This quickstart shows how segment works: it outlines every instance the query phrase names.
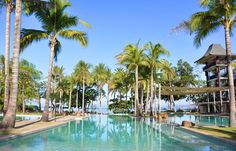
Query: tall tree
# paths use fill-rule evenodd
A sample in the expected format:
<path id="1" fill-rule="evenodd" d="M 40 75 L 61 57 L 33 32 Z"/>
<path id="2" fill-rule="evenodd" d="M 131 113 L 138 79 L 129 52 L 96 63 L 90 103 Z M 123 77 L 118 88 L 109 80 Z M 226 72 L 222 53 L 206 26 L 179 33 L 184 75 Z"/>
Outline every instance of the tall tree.
<path id="1" fill-rule="evenodd" d="M 173 81 L 175 77 L 176 73 L 175 74 L 175 70 L 167 60 L 162 59 L 161 62 L 161 78 L 163 82 L 165 82 L 164 84 L 167 86 L 172 87 Z M 170 95 L 169 101 L 170 107 L 169 109 L 172 110 L 172 104 L 174 103 L 173 100 L 174 102 L 173 98 L 174 99 L 173 95 Z"/>
<path id="2" fill-rule="evenodd" d="M 75 68 L 75 76 L 76 80 L 82 83 L 82 112 L 83 116 L 84 116 L 85 98 L 85 83 L 86 85 L 89 81 L 90 71 L 89 71 L 91 67 L 91 65 L 82 60 L 78 62 Z"/>
<path id="3" fill-rule="evenodd" d="M 46 97 L 45 104 L 45 108 L 42 117 L 42 121 L 48 121 L 49 109 L 49 101 L 51 89 L 51 81 L 53 62 L 53 58 L 57 58 L 57 56 L 60 51 L 61 45 L 58 39 L 58 36 L 68 39 L 73 40 L 80 42 L 83 47 L 87 46 L 87 37 L 86 33 L 79 31 L 75 30 L 71 30 L 70 28 L 77 25 L 79 20 L 76 16 L 71 16 L 64 10 L 68 7 L 72 5 L 66 0 L 50 0 L 48 6 L 43 9 L 37 10 L 35 13 L 36 18 L 42 23 L 42 29 L 44 30 L 27 29 L 23 29 L 22 31 L 21 40 L 21 45 L 22 45 L 21 49 L 23 49 L 30 45 L 31 43 L 35 41 L 39 41 L 45 39 L 49 39 L 50 53 L 49 65 L 48 76 L 48 81 Z"/>
<path id="4" fill-rule="evenodd" d="M 139 40 L 135 45 L 133 44 L 128 44 L 124 49 L 122 53 L 116 56 L 117 60 L 118 60 L 119 64 L 123 64 L 123 65 L 127 66 L 128 70 L 135 70 L 135 116 L 139 116 L 143 114 L 142 113 L 140 109 L 139 101 L 138 90 L 138 81 L 139 67 L 145 65 L 143 66 L 148 66 L 148 63 L 146 58 L 144 52 L 146 49 L 147 48 L 146 45 L 140 48 L 139 47 Z"/>
<path id="5" fill-rule="evenodd" d="M 6 113 L 9 100 L 9 68 L 10 52 L 10 31 L 11 17 L 11 13 L 13 9 L 13 0 L 3 0 L 4 5 L 5 3 L 6 9 L 6 24 L 5 41 L 5 80 L 4 84 L 5 82 L 4 95 L 4 107 L 3 111 L 4 115 Z"/>
<path id="6" fill-rule="evenodd" d="M 107 79 L 106 78 L 107 90 L 106 98 L 107 100 L 107 110 L 109 108 L 110 94 L 111 91 L 113 86 L 112 81 L 113 74 L 112 73 L 110 69 L 108 67 L 106 75 Z"/>
<path id="7" fill-rule="evenodd" d="M 153 79 L 154 73 L 157 69 L 158 68 L 160 69 L 161 64 L 160 60 L 160 56 L 163 55 L 168 55 L 170 54 L 168 50 L 167 50 L 159 43 L 155 44 L 155 45 L 151 42 L 149 42 L 148 45 L 148 55 L 147 53 L 148 61 L 151 73 L 150 78 L 150 100 L 151 104 L 150 109 L 150 116 L 154 115 L 153 114 L 153 112 L 154 106 L 153 108 L 154 100 L 154 81 Z"/>
<path id="8" fill-rule="evenodd" d="M 10 99 L 9 101 L 7 110 L 1 124 L 1 127 L 6 128 L 11 127 L 9 128 L 13 128 L 15 125 L 16 106 L 17 97 L 18 91 L 18 80 L 19 62 L 20 44 L 20 38 L 21 20 L 21 9 L 22 1 L 20 0 L 16 0 L 15 20 L 14 29 L 14 44 L 13 53 L 13 57 L 12 62 L 13 60 L 12 69 L 12 81 L 10 95 Z"/>
<path id="9" fill-rule="evenodd" d="M 93 76 L 94 82 L 96 83 L 98 90 L 98 94 L 99 94 L 98 98 L 99 102 L 99 109 L 100 114 L 102 113 L 101 109 L 102 99 L 102 93 L 103 87 L 105 84 L 107 80 L 107 72 L 108 68 L 105 66 L 106 65 L 101 63 L 96 66 L 95 67 L 92 74 Z"/>
<path id="10" fill-rule="evenodd" d="M 42 73 L 38 70 L 36 68 L 34 65 L 26 60 L 21 60 L 20 63 L 19 69 L 19 73 L 18 88 L 20 93 L 18 95 L 18 105 L 20 104 L 22 105 L 22 109 L 23 113 L 25 112 L 25 108 L 26 104 L 25 101 L 28 99 L 32 99 L 36 97 L 38 97 L 37 90 L 37 84 L 41 78 Z"/>
<path id="11" fill-rule="evenodd" d="M 186 22 L 179 24 L 181 25 L 176 28 L 184 28 L 190 30 L 190 34 L 195 34 L 194 40 L 194 44 L 198 47 L 201 45 L 201 41 L 210 34 L 216 31 L 220 28 L 218 27 L 224 27 L 225 37 L 226 57 L 227 61 L 229 86 L 230 106 L 230 127 L 236 127 L 236 117 L 235 112 L 236 114 L 235 105 L 235 97 L 234 80 L 233 76 L 232 63 L 231 65 L 232 60 L 231 55 L 232 55 L 231 44 L 231 40 L 230 40 L 232 33 L 234 25 L 235 27 L 236 1 L 234 0 L 201 0 L 200 3 L 201 7 L 204 8 L 205 11 L 198 12 L 192 15 L 189 21 L 184 21 Z"/>

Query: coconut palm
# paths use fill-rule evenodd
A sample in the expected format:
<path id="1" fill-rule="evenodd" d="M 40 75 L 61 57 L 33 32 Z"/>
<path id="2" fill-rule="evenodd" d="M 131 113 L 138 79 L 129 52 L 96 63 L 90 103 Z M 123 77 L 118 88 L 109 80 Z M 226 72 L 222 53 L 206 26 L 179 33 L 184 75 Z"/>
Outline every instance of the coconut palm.
<path id="1" fill-rule="evenodd" d="M 2 3 L 6 8 L 6 24 L 5 41 L 5 64 L 5 79 L 4 98 L 4 106 L 3 111 L 4 115 L 6 113 L 9 99 L 9 68 L 10 52 L 10 35 L 11 13 L 13 9 L 13 0 L 2 0 L 0 3 Z"/>
<path id="2" fill-rule="evenodd" d="M 63 85 L 62 81 L 64 76 L 64 70 L 63 66 L 59 67 L 58 66 L 54 66 L 53 69 L 53 74 L 55 78 L 55 79 L 57 82 L 57 89 L 59 92 L 59 99 L 60 97 L 59 104 L 59 113 L 63 112 L 62 111 L 62 105 L 63 89 Z"/>
<path id="3" fill-rule="evenodd" d="M 153 113 L 153 108 L 154 110 L 153 105 L 154 101 L 153 96 L 154 88 L 153 84 L 154 86 L 154 79 L 153 81 L 154 72 L 159 68 L 160 70 L 160 56 L 162 55 L 166 55 L 168 56 L 170 54 L 168 50 L 167 50 L 159 43 L 155 44 L 155 45 L 151 42 L 149 42 L 148 45 L 148 52 L 147 56 L 150 69 L 151 73 L 150 78 L 150 102 L 152 105 L 150 107 L 150 114 L 152 117 Z"/>
<path id="4" fill-rule="evenodd" d="M 145 56 L 144 52 L 146 49 L 146 45 L 140 48 L 139 47 L 139 40 L 135 45 L 133 44 L 128 44 L 124 49 L 124 51 L 120 54 L 116 56 L 117 60 L 118 60 L 119 64 L 123 64 L 123 65 L 127 66 L 128 70 L 132 70 L 135 69 L 135 116 L 139 116 L 142 115 L 140 108 L 139 102 L 138 91 L 138 81 L 139 67 L 144 65 L 146 65 L 147 67 L 148 63 Z"/>
<path id="5" fill-rule="evenodd" d="M 3 95 L 3 92 L 2 92 L 4 85 L 4 72 L 5 64 L 4 66 L 5 62 L 5 58 L 4 55 L 0 55 L 0 98 L 2 99 L 3 98 L 4 99 L 2 95 Z"/>
<path id="6" fill-rule="evenodd" d="M 35 14 L 36 18 L 42 23 L 42 29 L 44 30 L 27 29 L 23 29 L 22 31 L 21 40 L 21 49 L 23 49 L 30 45 L 31 43 L 35 41 L 39 41 L 45 39 L 49 39 L 50 53 L 49 67 L 48 74 L 48 83 L 45 103 L 45 107 L 44 112 L 42 118 L 43 121 L 48 121 L 49 109 L 49 99 L 50 95 L 51 79 L 53 62 L 53 58 L 57 58 L 57 56 L 60 51 L 61 45 L 58 39 L 58 36 L 71 40 L 79 41 L 84 48 L 87 44 L 87 37 L 86 33 L 76 30 L 71 30 L 70 28 L 77 25 L 79 20 L 76 16 L 69 16 L 65 11 L 65 9 L 72 5 L 66 0 L 50 0 L 48 6 L 43 9 L 36 11 Z"/>
<path id="7" fill-rule="evenodd" d="M 107 110 L 109 108 L 110 94 L 111 91 L 113 87 L 112 80 L 113 75 L 110 69 L 108 68 L 107 67 L 107 71 L 106 75 L 107 79 L 106 78 L 107 89 L 107 93 L 106 97 L 107 101 Z"/>
<path id="8" fill-rule="evenodd" d="M 104 86 L 107 80 L 107 73 L 108 67 L 104 66 L 106 65 L 101 63 L 96 66 L 95 67 L 92 74 L 93 75 L 93 79 L 97 86 L 98 90 L 99 97 L 98 98 L 99 102 L 99 106 L 100 114 L 102 113 L 101 111 L 102 95 L 103 86 Z"/>
<path id="9" fill-rule="evenodd" d="M 194 43 L 198 48 L 201 44 L 201 41 L 206 37 L 213 32 L 218 31 L 216 30 L 220 27 L 224 27 L 225 37 L 226 56 L 228 65 L 228 73 L 229 85 L 230 107 L 230 126 L 232 127 L 236 127 L 235 112 L 235 97 L 234 82 L 232 66 L 231 61 L 232 60 L 231 56 L 232 54 L 230 38 L 231 38 L 233 28 L 235 25 L 236 5 L 236 1 L 234 0 L 201 0 L 200 2 L 201 6 L 207 11 L 204 11 L 198 12 L 192 15 L 190 19 L 185 26 L 187 25 L 188 29 L 190 29 L 190 33 L 195 35 L 194 39 Z"/>
<path id="10" fill-rule="evenodd" d="M 76 82 L 74 81 L 76 81 L 74 75 L 72 74 L 68 77 L 69 87 L 69 104 L 68 109 L 70 113 L 71 111 L 72 97 L 72 92 Z"/>
<path id="11" fill-rule="evenodd" d="M 170 86 L 172 86 L 172 81 L 174 80 L 175 76 L 176 75 L 175 70 L 167 60 L 162 59 L 161 62 L 161 78 L 163 81 L 167 81 L 168 86 L 172 87 Z M 173 100 L 174 102 L 173 98 L 174 99 L 173 95 L 170 95 L 169 104 L 170 102 L 170 111 L 172 108 L 172 103 L 174 103 Z M 160 103 L 158 103 L 158 107 L 160 107 Z"/>
<path id="12" fill-rule="evenodd" d="M 14 33 L 14 41 L 13 56 L 12 63 L 13 61 L 12 68 L 12 78 L 10 99 L 8 105 L 7 110 L 0 126 L 5 128 L 9 127 L 11 128 L 15 126 L 16 105 L 18 90 L 18 80 L 19 62 L 20 44 L 20 35 L 21 13 L 21 9 L 22 1 L 20 0 L 16 0 L 15 12 L 15 16 Z"/>
<path id="13" fill-rule="evenodd" d="M 75 68 L 75 76 L 77 77 L 75 77 L 77 81 L 82 82 L 82 113 L 84 116 L 84 108 L 85 104 L 84 100 L 85 92 L 85 83 L 86 85 L 89 81 L 90 71 L 89 71 L 92 66 L 84 61 L 82 60 L 78 62 Z"/>

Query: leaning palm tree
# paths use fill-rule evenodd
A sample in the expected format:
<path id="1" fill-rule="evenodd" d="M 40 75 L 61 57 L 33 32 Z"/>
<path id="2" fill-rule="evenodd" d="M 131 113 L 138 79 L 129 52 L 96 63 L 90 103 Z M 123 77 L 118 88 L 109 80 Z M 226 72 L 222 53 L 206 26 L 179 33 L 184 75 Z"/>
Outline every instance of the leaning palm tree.
<path id="1" fill-rule="evenodd" d="M 234 82 L 232 66 L 231 62 L 232 60 L 231 56 L 232 54 L 231 46 L 230 37 L 232 34 L 233 27 L 235 26 L 236 5 L 236 1 L 234 0 L 201 0 L 200 3 L 201 5 L 206 11 L 197 12 L 191 16 L 190 20 L 183 23 L 178 27 L 177 28 L 181 27 L 182 28 L 189 29 L 191 34 L 195 34 L 194 40 L 194 44 L 198 47 L 201 45 L 201 41 L 210 34 L 215 31 L 220 27 L 224 27 L 225 37 L 226 56 L 227 60 L 229 85 L 230 107 L 230 126 L 232 127 L 236 127 L 235 112 L 236 112 L 235 107 L 235 97 Z"/>
<path id="2" fill-rule="evenodd" d="M 144 52 L 146 49 L 146 45 L 140 48 L 139 47 L 139 40 L 135 45 L 133 44 L 129 44 L 125 47 L 123 52 L 120 54 L 116 56 L 117 60 L 118 60 L 119 64 L 122 64 L 128 67 L 128 70 L 132 70 L 135 69 L 135 116 L 139 116 L 143 114 L 142 113 L 140 109 L 138 93 L 138 81 L 139 67 L 145 65 L 143 66 L 148 66 L 148 63 L 145 56 Z"/>
<path id="3" fill-rule="evenodd" d="M 102 113 L 101 109 L 102 97 L 102 93 L 103 87 L 105 84 L 107 80 L 107 73 L 108 67 L 104 66 L 106 65 L 101 63 L 96 66 L 95 67 L 92 74 L 93 75 L 93 79 L 97 86 L 98 90 L 98 95 L 99 95 L 98 97 L 100 114 Z"/>
<path id="4" fill-rule="evenodd" d="M 77 77 L 75 77 L 77 81 L 82 82 L 82 113 L 84 116 L 84 108 L 85 104 L 84 100 L 85 92 L 85 84 L 88 83 L 89 78 L 90 74 L 90 71 L 89 71 L 92 66 L 84 61 L 82 60 L 80 61 L 79 61 L 75 68 L 75 76 Z"/>
<path id="5" fill-rule="evenodd" d="M 154 93 L 153 94 L 154 90 L 154 79 L 153 81 L 154 72 L 159 68 L 160 70 L 160 56 L 162 55 L 166 55 L 168 56 L 170 54 L 168 50 L 167 50 L 159 43 L 155 44 L 155 45 L 151 42 L 149 42 L 148 45 L 148 52 L 147 56 L 150 69 L 151 73 L 150 78 L 150 105 L 151 103 L 150 110 L 150 116 L 153 116 L 153 109 L 154 109 L 153 105 L 154 101 L 153 97 Z"/>
<path id="6" fill-rule="evenodd" d="M 21 49 L 25 49 L 28 46 L 35 41 L 39 41 L 45 39 L 49 39 L 50 53 L 49 65 L 48 76 L 48 82 L 46 96 L 45 104 L 45 108 L 42 116 L 42 120 L 44 121 L 48 121 L 49 109 L 49 102 L 51 87 L 51 80 L 53 61 L 54 58 L 57 58 L 57 56 L 60 51 L 61 45 L 58 39 L 58 36 L 68 39 L 73 40 L 80 42 L 83 47 L 87 47 L 87 37 L 86 33 L 79 31 L 75 30 L 71 30 L 70 28 L 77 25 L 79 20 L 76 16 L 69 16 L 65 11 L 65 9 L 72 5 L 66 0 L 50 0 L 48 6 L 43 9 L 35 11 L 35 16 L 42 24 L 42 29 L 44 30 L 26 29 L 22 29 L 21 42 Z M 83 23 L 85 22 L 80 22 Z"/>
<path id="7" fill-rule="evenodd" d="M 7 110 L 1 124 L 1 127 L 8 128 L 13 128 L 15 125 L 16 105 L 18 90 L 18 80 L 19 62 L 20 44 L 20 33 L 21 15 L 21 9 L 22 1 L 20 0 L 16 0 L 15 12 L 15 16 L 14 33 L 14 43 L 12 65 L 12 78 L 10 99 L 8 105 Z"/>

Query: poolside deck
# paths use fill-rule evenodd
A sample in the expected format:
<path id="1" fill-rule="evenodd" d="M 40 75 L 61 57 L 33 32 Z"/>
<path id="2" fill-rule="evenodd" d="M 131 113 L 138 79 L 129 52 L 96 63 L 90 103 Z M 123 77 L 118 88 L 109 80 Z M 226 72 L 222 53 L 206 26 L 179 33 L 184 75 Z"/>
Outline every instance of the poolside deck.
<path id="1" fill-rule="evenodd" d="M 198 126 L 189 128 L 185 127 L 182 127 L 183 129 L 188 130 L 192 132 L 196 133 L 210 137 L 214 138 L 231 143 L 231 144 L 236 145 L 236 128 L 223 127 L 209 126 Z"/>
<path id="2" fill-rule="evenodd" d="M 3 141 L 15 138 L 19 136 L 23 136 L 48 129 L 56 127 L 67 123 L 68 121 L 75 120 L 76 117 L 74 116 L 64 116 L 66 117 L 62 117 L 55 119 L 53 119 L 49 122 L 41 122 L 40 120 L 22 121 L 18 121 L 16 122 L 16 126 L 14 129 L 0 130 L 0 141 Z"/>

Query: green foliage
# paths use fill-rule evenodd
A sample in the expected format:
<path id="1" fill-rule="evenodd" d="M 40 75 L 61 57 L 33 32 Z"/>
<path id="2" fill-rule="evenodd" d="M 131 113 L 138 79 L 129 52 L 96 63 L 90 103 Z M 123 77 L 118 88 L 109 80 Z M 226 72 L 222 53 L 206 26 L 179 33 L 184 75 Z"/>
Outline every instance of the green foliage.
<path id="1" fill-rule="evenodd" d="M 79 21 L 79 19 L 75 16 L 70 16 L 66 11 L 65 13 L 65 9 L 72 5 L 66 0 L 49 0 L 45 6 L 41 9 L 36 9 L 33 13 L 37 19 L 41 22 L 42 26 L 42 30 L 28 29 L 22 29 L 21 36 L 21 51 L 22 51 L 27 47 L 34 42 L 36 42 L 40 41 L 44 39 L 50 39 L 49 44 L 51 44 L 51 41 L 54 40 L 56 41 L 55 48 L 54 47 L 55 55 L 54 57 L 56 61 L 57 59 L 57 55 L 58 55 L 60 51 L 61 45 L 57 37 L 58 36 L 68 39 L 73 40 L 80 42 L 83 47 L 87 46 L 87 37 L 86 33 L 79 31 L 70 29 L 71 27 L 76 26 L 78 25 Z"/>
<path id="2" fill-rule="evenodd" d="M 26 112 L 38 112 L 39 110 L 38 106 L 32 105 L 26 105 Z"/>
<path id="3" fill-rule="evenodd" d="M 189 20 L 182 23 L 177 27 L 173 30 L 183 29 L 187 29 L 191 32 L 189 33 L 195 35 L 194 39 L 194 43 L 198 48 L 201 44 L 201 41 L 206 37 L 220 28 L 218 27 L 224 27 L 225 29 L 229 29 L 232 35 L 232 31 L 235 24 L 236 2 L 235 0 L 200 0 L 200 4 L 204 11 L 201 11 L 193 14 Z"/>
<path id="4" fill-rule="evenodd" d="M 121 113 L 129 113 L 131 111 L 132 107 L 132 101 L 128 100 L 120 100 L 120 101 L 117 99 L 111 101 L 113 102 L 113 103 L 109 105 L 109 110 L 112 110 L 114 114 Z"/>

